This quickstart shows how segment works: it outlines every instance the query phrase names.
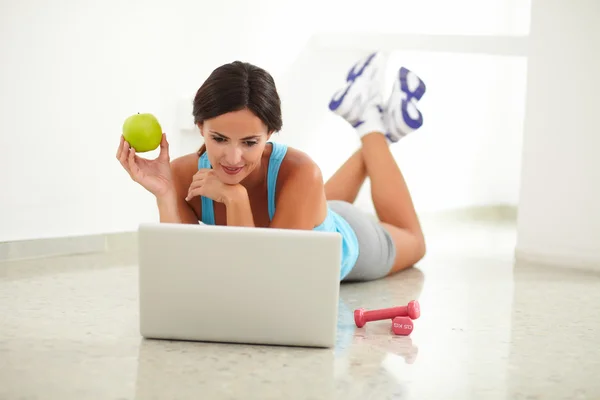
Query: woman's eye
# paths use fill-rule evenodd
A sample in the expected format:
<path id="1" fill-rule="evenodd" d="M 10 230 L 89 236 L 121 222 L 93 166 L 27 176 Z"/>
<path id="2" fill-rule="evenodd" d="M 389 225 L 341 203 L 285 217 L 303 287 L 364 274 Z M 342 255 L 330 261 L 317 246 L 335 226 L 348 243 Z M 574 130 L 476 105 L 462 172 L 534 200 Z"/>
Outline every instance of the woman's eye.
<path id="1" fill-rule="evenodd" d="M 218 136 L 213 136 L 212 138 L 215 142 L 220 143 L 222 143 L 226 141 L 226 139 Z M 247 146 L 250 147 L 251 147 L 258 144 L 258 141 L 247 141 L 243 143 Z"/>

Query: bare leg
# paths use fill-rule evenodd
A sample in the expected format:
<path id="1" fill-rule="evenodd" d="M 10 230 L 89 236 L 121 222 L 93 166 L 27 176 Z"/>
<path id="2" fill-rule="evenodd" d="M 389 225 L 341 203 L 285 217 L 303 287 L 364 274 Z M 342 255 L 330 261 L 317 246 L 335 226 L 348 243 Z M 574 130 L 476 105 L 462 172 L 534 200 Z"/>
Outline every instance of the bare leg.
<path id="1" fill-rule="evenodd" d="M 342 200 L 350 203 L 354 202 L 367 176 L 367 171 L 363 159 L 361 150 L 359 149 L 345 162 L 325 184 L 325 191 L 327 200 Z"/>
<path id="2" fill-rule="evenodd" d="M 413 265 L 425 255 L 425 239 L 412 200 L 411 196 L 403 176 L 394 158 L 390 151 L 389 146 L 384 135 L 378 132 L 372 132 L 362 137 L 362 155 L 367 173 L 371 181 L 371 193 L 374 206 L 381 223 L 391 234 L 398 249 L 397 256 L 391 274 Z"/>

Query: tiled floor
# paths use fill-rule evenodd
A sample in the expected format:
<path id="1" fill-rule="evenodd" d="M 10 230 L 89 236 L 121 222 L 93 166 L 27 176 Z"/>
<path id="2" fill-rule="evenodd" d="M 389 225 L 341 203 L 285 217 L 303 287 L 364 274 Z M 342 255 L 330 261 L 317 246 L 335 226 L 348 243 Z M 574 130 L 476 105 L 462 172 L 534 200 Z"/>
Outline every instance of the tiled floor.
<path id="1" fill-rule="evenodd" d="M 137 271 L 132 256 L 79 257 L 0 264 L 0 399 L 390 399 L 600 399 L 600 275 L 529 266 L 513 267 L 514 225 L 509 223 L 447 223 L 426 223 L 429 240 L 429 256 L 417 267 L 387 280 L 342 286 L 338 345 L 332 350 L 141 340 L 137 328 Z M 419 299 L 423 313 L 410 337 L 391 336 L 388 322 L 372 323 L 358 330 L 354 325 L 351 312 L 357 307 L 376 308 L 396 305 Z"/>

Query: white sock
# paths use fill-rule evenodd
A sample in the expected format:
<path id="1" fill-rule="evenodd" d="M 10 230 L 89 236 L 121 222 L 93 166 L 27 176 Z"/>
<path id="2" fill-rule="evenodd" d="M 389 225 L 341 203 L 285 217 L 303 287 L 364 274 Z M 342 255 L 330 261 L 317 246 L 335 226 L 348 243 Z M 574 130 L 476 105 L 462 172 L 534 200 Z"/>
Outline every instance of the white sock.
<path id="1" fill-rule="evenodd" d="M 374 105 L 368 107 L 363 114 L 360 122 L 354 127 L 358 134 L 360 138 L 370 133 L 374 132 L 378 132 L 384 135 L 386 134 L 386 132 L 381 109 Z"/>

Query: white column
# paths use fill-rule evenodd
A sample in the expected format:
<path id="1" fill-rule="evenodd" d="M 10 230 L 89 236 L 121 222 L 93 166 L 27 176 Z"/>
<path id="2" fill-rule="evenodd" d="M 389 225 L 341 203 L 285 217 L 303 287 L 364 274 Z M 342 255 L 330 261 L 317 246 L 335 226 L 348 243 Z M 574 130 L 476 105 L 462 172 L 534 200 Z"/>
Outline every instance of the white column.
<path id="1" fill-rule="evenodd" d="M 600 270 L 600 0 L 532 0 L 526 111 L 524 132 L 521 187 L 519 208 L 517 258 L 573 267 L 585 267 Z"/>

